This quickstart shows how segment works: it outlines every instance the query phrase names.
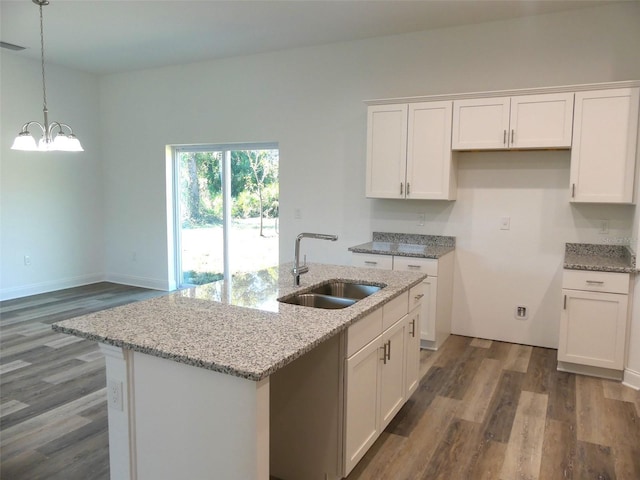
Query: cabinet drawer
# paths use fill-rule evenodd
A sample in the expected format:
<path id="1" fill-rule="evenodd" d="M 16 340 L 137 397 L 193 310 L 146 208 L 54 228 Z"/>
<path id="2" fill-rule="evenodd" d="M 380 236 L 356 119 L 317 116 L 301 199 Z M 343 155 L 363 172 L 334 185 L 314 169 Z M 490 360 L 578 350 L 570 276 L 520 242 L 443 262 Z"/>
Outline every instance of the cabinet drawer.
<path id="1" fill-rule="evenodd" d="M 357 253 L 353 252 L 352 255 L 352 265 L 355 266 L 367 268 L 374 268 L 392 270 L 393 268 L 393 256 L 389 255 L 368 254 L 362 253 Z"/>
<path id="2" fill-rule="evenodd" d="M 409 311 L 410 311 L 419 306 L 423 301 L 425 293 L 424 283 L 420 283 L 410 289 L 409 294 Z"/>
<path id="3" fill-rule="evenodd" d="M 383 330 L 385 330 L 395 323 L 408 313 L 408 306 L 409 292 L 405 292 L 387 303 L 382 307 L 383 317 Z"/>
<path id="4" fill-rule="evenodd" d="M 411 257 L 395 256 L 394 259 L 394 270 L 423 272 L 431 276 L 437 276 L 438 264 L 438 259 L 431 259 Z"/>
<path id="5" fill-rule="evenodd" d="M 347 334 L 347 357 L 350 357 L 382 333 L 383 329 L 383 310 L 380 308 L 349 326 Z"/>
<path id="6" fill-rule="evenodd" d="M 567 289 L 614 293 L 629 294 L 629 274 L 625 273 L 605 272 L 574 270 L 564 270 L 563 275 L 563 288 Z"/>

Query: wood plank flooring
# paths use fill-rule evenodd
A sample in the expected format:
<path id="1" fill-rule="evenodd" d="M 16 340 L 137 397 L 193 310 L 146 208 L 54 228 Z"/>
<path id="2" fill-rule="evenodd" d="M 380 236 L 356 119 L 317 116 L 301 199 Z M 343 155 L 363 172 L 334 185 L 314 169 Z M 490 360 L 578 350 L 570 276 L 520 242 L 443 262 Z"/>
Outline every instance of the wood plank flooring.
<path id="1" fill-rule="evenodd" d="M 488 480 L 507 479 L 640 479 L 640 393 L 615 382 L 556 372 L 556 350 L 451 335 L 439 352 L 421 351 L 421 386 L 350 475 L 347 480 L 404 479 Z M 104 360 L 95 343 L 52 332 L 50 324 L 67 318 L 163 294 L 155 291 L 104 283 L 24 298 L 0 303 L 0 477 L 4 480 L 109 480 L 109 469 Z"/>

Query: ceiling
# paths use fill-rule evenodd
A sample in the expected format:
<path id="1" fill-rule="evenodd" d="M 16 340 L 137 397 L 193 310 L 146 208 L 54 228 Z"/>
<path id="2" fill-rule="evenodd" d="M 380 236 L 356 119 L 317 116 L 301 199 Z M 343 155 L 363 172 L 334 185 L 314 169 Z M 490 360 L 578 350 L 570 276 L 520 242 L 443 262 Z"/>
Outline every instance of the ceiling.
<path id="1" fill-rule="evenodd" d="M 398 34 L 590 7 L 612 0 L 285 0 L 90 0 L 50 0 L 50 5 L 43 7 L 46 61 L 84 71 L 100 74 L 196 62 L 205 60 Z M 27 48 L 10 54 L 38 59 L 40 54 L 39 23 L 38 7 L 29 0 L 0 0 L 0 40 Z"/>

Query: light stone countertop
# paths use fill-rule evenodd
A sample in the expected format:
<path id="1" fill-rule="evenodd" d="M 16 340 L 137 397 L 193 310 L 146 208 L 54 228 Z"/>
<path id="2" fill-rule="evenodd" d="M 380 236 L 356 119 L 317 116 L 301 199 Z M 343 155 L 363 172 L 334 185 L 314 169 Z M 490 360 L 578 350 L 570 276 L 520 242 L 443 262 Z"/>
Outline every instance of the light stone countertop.
<path id="1" fill-rule="evenodd" d="M 159 297 L 89 314 L 53 324 L 53 330 L 219 372 L 257 381 L 268 376 L 321 343 L 420 282 L 426 276 L 421 273 L 318 264 L 309 264 L 309 272 L 301 276 L 301 286 L 293 287 L 290 263 L 262 271 L 239 275 L 229 282 L 221 281 L 172 293 Z M 344 309 L 329 310 L 280 303 L 276 299 L 298 291 L 303 291 L 332 279 L 346 280 L 387 286 L 377 292 Z"/>
<path id="2" fill-rule="evenodd" d="M 606 245 L 594 244 L 568 243 L 565 246 L 564 269 L 625 273 L 636 273 L 636 257 L 629 247 L 624 245 Z"/>
<path id="3" fill-rule="evenodd" d="M 347 250 L 358 253 L 390 255 L 423 258 L 437 259 L 455 249 L 456 237 L 431 235 L 378 232 L 373 232 L 372 241 L 351 247 Z"/>

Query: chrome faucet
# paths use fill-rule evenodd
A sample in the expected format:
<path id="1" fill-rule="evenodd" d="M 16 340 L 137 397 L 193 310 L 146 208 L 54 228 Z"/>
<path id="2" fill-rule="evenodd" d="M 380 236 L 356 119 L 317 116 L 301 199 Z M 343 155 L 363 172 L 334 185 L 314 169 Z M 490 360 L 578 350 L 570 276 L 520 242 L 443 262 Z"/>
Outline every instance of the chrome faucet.
<path id="1" fill-rule="evenodd" d="M 300 243 L 303 238 L 310 238 L 334 241 L 338 239 L 337 235 L 313 233 L 301 233 L 296 237 L 295 244 L 295 255 L 294 266 L 291 272 L 294 278 L 294 286 L 300 286 L 300 275 L 308 272 L 309 268 L 306 264 L 306 257 L 303 265 L 300 265 L 300 261 L 299 257 L 300 253 Z"/>

